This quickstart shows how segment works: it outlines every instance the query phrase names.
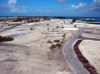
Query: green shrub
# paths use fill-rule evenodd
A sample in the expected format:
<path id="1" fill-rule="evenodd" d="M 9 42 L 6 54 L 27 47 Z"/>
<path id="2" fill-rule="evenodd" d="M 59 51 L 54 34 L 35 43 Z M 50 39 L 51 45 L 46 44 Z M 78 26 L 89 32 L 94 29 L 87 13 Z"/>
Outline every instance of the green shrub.
<path id="1" fill-rule="evenodd" d="M 60 42 L 60 40 L 54 40 L 54 42 Z"/>
<path id="2" fill-rule="evenodd" d="M 46 25 L 49 26 L 49 24 Z"/>
<path id="3" fill-rule="evenodd" d="M 65 28 L 63 26 L 60 28 Z"/>
<path id="4" fill-rule="evenodd" d="M 49 39 L 47 43 L 54 43 L 50 40 Z"/>
<path id="5" fill-rule="evenodd" d="M 50 28 L 47 28 L 48 32 Z"/>
<path id="6" fill-rule="evenodd" d="M 4 37 L 0 36 L 0 42 L 11 41 L 15 40 L 13 39 L 15 38 L 9 37 Z"/>
<path id="7" fill-rule="evenodd" d="M 11 41 L 15 40 L 11 37 L 7 37 L 6 39 L 5 37 L 5 41 Z"/>
<path id="8" fill-rule="evenodd" d="M 62 36 L 64 39 L 66 37 L 66 33 L 65 32 Z"/>
<path id="9" fill-rule="evenodd" d="M 34 30 L 34 27 L 30 27 L 30 30 Z"/>
<path id="10" fill-rule="evenodd" d="M 36 19 L 32 20 L 34 19 L 29 19 L 28 18 L 27 23 L 37 22 L 41 21 Z"/>
<path id="11" fill-rule="evenodd" d="M 20 22 L 24 20 L 22 18 L 18 18 L 12 21 L 15 22 Z"/>
<path id="12" fill-rule="evenodd" d="M 61 43 L 64 43 L 62 40 Z"/>
<path id="13" fill-rule="evenodd" d="M 1 27 L 3 27 L 2 25 Z"/>
<path id="14" fill-rule="evenodd" d="M 56 28 L 59 28 L 59 26 L 56 26 Z"/>
<path id="15" fill-rule="evenodd" d="M 77 20 L 78 19 L 73 19 L 71 23 L 72 24 L 76 22 Z"/>
<path id="16" fill-rule="evenodd" d="M 52 44 L 50 48 L 52 50 L 58 47 L 59 48 L 63 45 L 59 43 L 55 44 L 57 45 Z"/>
<path id="17" fill-rule="evenodd" d="M 55 45 L 59 48 L 63 45 L 59 43 L 58 43 Z"/>
<path id="18" fill-rule="evenodd" d="M 55 46 L 57 45 L 52 44 L 50 48 L 51 50 L 57 47 Z"/>
<path id="19" fill-rule="evenodd" d="M 76 27 L 76 25 L 73 26 Z"/>

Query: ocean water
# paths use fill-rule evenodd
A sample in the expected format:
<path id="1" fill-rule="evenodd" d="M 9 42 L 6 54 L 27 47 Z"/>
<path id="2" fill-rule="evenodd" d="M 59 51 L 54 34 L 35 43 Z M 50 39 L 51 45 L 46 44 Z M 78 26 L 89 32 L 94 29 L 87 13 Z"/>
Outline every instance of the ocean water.
<path id="1" fill-rule="evenodd" d="M 98 17 L 94 17 L 96 18 L 91 18 L 96 20 L 89 20 L 86 22 L 96 24 L 100 24 L 100 18 Z M 94 22 L 96 23 L 93 23 Z"/>
<path id="2" fill-rule="evenodd" d="M 88 23 L 97 24 L 100 25 L 100 17 L 66 17 L 64 18 L 71 19 L 80 19 L 85 18 L 96 19 L 94 20 L 84 20 Z M 94 23 L 94 22 L 95 22 L 96 23 Z"/>

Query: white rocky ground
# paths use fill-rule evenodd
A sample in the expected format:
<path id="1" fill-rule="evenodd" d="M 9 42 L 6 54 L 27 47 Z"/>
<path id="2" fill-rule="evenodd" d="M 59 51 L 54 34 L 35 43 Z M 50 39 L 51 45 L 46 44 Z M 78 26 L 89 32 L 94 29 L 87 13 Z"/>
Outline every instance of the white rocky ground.
<path id="1" fill-rule="evenodd" d="M 73 74 L 73 73 L 67 64 L 64 58 L 63 57 L 62 52 L 62 48 L 57 48 L 56 50 L 52 51 L 48 48 L 53 44 L 57 44 L 55 42 L 51 43 L 48 43 L 48 40 L 52 40 L 51 41 L 58 39 L 58 40 L 62 40 L 62 36 L 65 32 L 66 34 L 66 38 L 65 42 L 67 42 L 77 31 L 79 29 L 74 27 L 74 26 L 88 28 L 99 28 L 100 26 L 88 24 L 82 23 L 78 23 L 70 24 L 70 21 L 72 20 L 62 20 L 54 19 L 56 20 L 47 21 L 36 23 L 29 23 L 23 24 L 19 26 L 15 27 L 11 29 L 0 33 L 0 35 L 5 36 L 9 36 L 14 37 L 14 41 L 8 42 L 0 43 L 0 74 Z M 98 71 L 99 73 L 100 71 L 99 66 L 100 66 L 99 62 L 100 62 L 99 54 L 99 49 L 100 41 L 86 40 L 85 40 L 79 45 L 80 49 L 83 54 L 90 62 L 93 66 L 95 66 Z M 84 33 L 83 36 L 85 37 L 96 38 L 100 38 L 100 35 L 94 35 L 90 33 Z M 3 22 L 1 22 L 0 25 L 1 26 L 5 24 L 5 26 L 0 28 L 1 30 L 7 27 L 9 27 L 7 23 Z M 15 24 L 10 22 L 9 23 L 10 24 Z M 59 26 L 58 28 L 56 27 Z M 47 25 L 48 24 L 50 25 Z"/>
<path id="2" fill-rule="evenodd" d="M 58 40 L 62 40 L 62 36 L 65 32 L 67 34 L 66 36 L 66 40 L 69 40 L 73 35 L 76 31 L 76 30 L 74 31 L 70 29 L 72 31 L 67 30 L 63 30 L 62 26 L 64 26 L 63 21 L 61 20 L 54 20 L 50 21 L 46 21 L 41 23 L 35 23 L 35 26 L 34 23 L 28 24 L 29 23 L 25 24 L 18 26 L 10 30 L 0 33 L 0 35 L 5 36 L 10 36 L 14 37 L 14 41 L 10 42 L 5 42 L 1 44 L 0 45 L 0 74 L 73 74 L 73 73 L 69 68 L 69 67 L 63 57 L 62 53 L 62 49 L 60 48 L 57 49 L 53 51 L 51 51 L 49 47 L 53 44 L 57 44 L 55 43 L 47 43 L 49 39 L 50 40 L 52 41 L 58 39 Z M 59 28 L 56 27 L 59 26 Z M 29 30 L 32 29 L 34 30 Z M 47 25 L 48 24 L 50 25 Z"/>

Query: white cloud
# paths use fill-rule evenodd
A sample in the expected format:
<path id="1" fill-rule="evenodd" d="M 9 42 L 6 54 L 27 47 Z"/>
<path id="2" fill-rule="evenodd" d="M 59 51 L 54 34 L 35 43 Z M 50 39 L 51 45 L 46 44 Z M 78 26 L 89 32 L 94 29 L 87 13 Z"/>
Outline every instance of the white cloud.
<path id="1" fill-rule="evenodd" d="M 17 7 L 16 6 L 17 0 L 8 0 L 8 6 L 10 10 L 10 12 L 14 13 L 15 12 L 17 11 Z"/>
<path id="2" fill-rule="evenodd" d="M 77 5 L 72 5 L 72 8 L 77 9 L 81 8 L 87 5 L 84 3 L 80 3 Z"/>
<path id="3" fill-rule="evenodd" d="M 8 8 L 9 8 L 11 13 L 22 13 L 26 12 L 26 7 L 18 4 L 17 1 L 18 0 L 8 0 Z"/>

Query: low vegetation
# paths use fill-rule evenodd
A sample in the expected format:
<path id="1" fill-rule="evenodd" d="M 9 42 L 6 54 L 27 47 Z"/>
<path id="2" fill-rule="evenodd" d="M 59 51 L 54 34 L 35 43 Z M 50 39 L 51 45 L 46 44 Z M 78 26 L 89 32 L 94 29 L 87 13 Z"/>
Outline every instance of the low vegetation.
<path id="1" fill-rule="evenodd" d="M 57 47 L 56 46 L 55 43 L 54 45 L 53 43 L 50 47 L 51 51 L 52 50 Z"/>
<path id="2" fill-rule="evenodd" d="M 64 43 L 64 41 L 61 41 L 61 43 Z"/>
<path id="3" fill-rule="evenodd" d="M 51 28 L 47 28 L 48 32 L 50 29 Z"/>
<path id="4" fill-rule="evenodd" d="M 53 32 L 56 30 L 53 28 L 52 31 Z"/>
<path id="5" fill-rule="evenodd" d="M 54 42 L 60 42 L 60 40 L 54 40 Z"/>
<path id="6" fill-rule="evenodd" d="M 13 39 L 15 38 L 9 37 L 4 37 L 0 36 L 0 42 L 11 41 L 15 40 Z"/>
<path id="7" fill-rule="evenodd" d="M 62 36 L 64 39 L 66 37 L 66 33 L 65 32 Z"/>
<path id="8" fill-rule="evenodd" d="M 63 45 L 60 43 L 56 43 L 58 44 L 52 44 L 50 47 L 51 51 L 52 50 L 56 48 L 59 48 Z"/>
<path id="9" fill-rule="evenodd" d="M 61 44 L 60 40 L 53 40 L 53 42 L 50 40 L 48 40 L 48 43 L 54 43 L 56 44 L 52 44 L 50 47 L 51 51 L 52 50 L 56 48 L 60 48 L 62 46 L 62 42 Z"/>
<path id="10" fill-rule="evenodd" d="M 78 19 L 73 19 L 71 23 L 72 24 L 76 22 L 77 20 Z"/>
<path id="11" fill-rule="evenodd" d="M 61 43 L 57 43 L 56 45 L 59 49 L 62 45 Z"/>
<path id="12" fill-rule="evenodd" d="M 2 28 L 4 26 L 0 26 Z"/>
<path id="13" fill-rule="evenodd" d="M 42 21 L 45 20 L 50 20 L 50 18 L 48 17 L 18 17 L 17 19 L 13 20 L 13 22 L 17 22 L 26 21 L 27 23 L 38 22 L 42 20 Z"/>
<path id="14" fill-rule="evenodd" d="M 63 26 L 60 28 L 65 28 Z"/>
<path id="15" fill-rule="evenodd" d="M 48 40 L 47 43 L 54 43 L 50 40 Z"/>
<path id="16" fill-rule="evenodd" d="M 74 27 L 77 27 L 75 24 Z"/>
<path id="17" fill-rule="evenodd" d="M 28 22 L 27 23 L 37 22 L 41 21 L 38 19 L 33 19 L 35 20 L 31 19 L 26 21 Z"/>
<path id="18" fill-rule="evenodd" d="M 8 26 L 13 26 L 17 24 L 15 24 L 8 24 Z"/>
<path id="19" fill-rule="evenodd" d="M 46 25 L 49 26 L 49 24 Z"/>
<path id="20" fill-rule="evenodd" d="M 59 26 L 56 26 L 56 28 L 59 28 Z"/>
<path id="21" fill-rule="evenodd" d="M 30 30 L 34 30 L 34 29 L 33 25 L 31 28 L 30 26 Z"/>

